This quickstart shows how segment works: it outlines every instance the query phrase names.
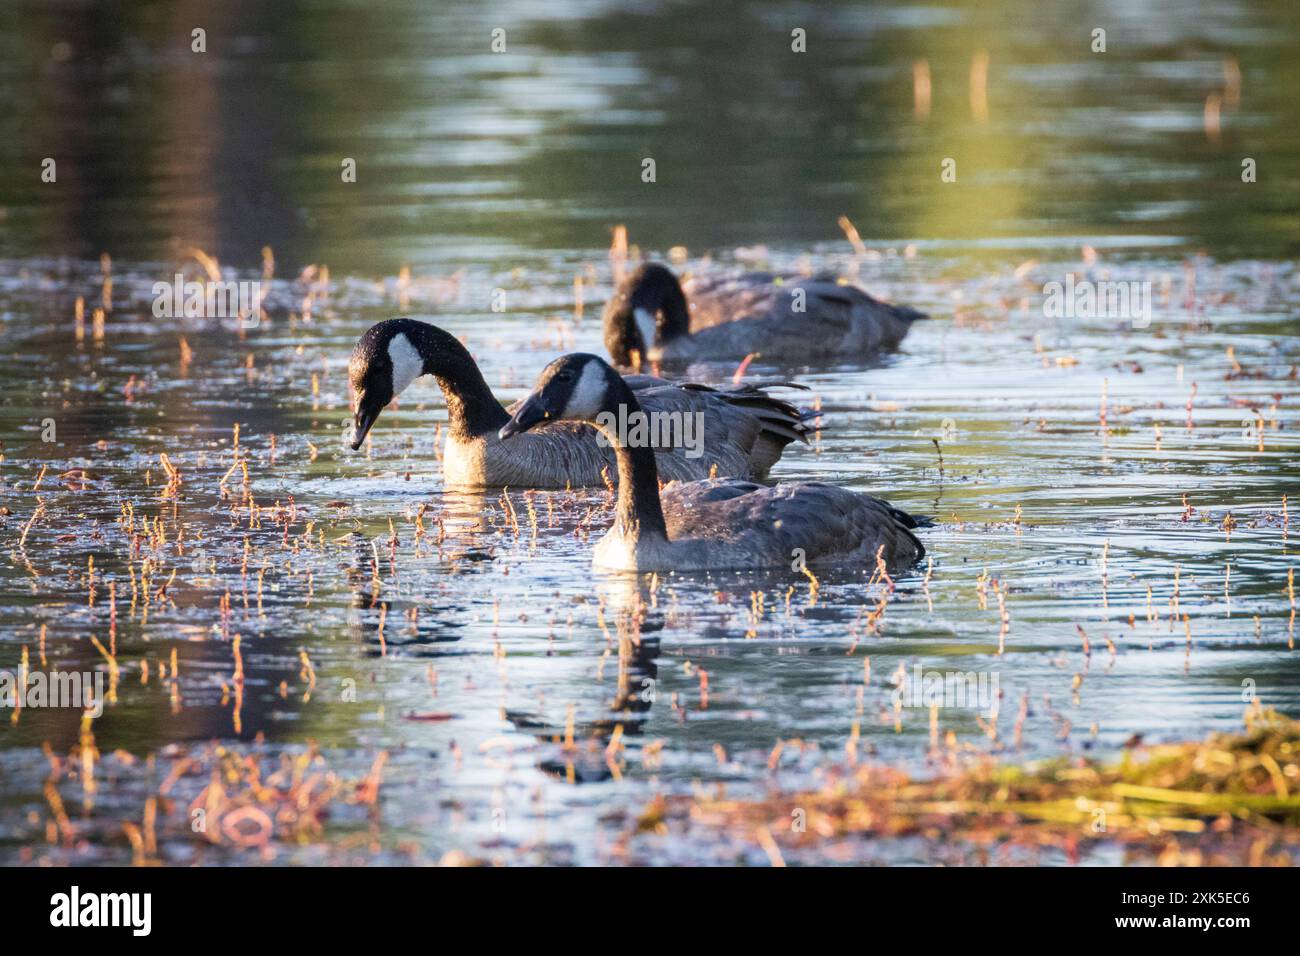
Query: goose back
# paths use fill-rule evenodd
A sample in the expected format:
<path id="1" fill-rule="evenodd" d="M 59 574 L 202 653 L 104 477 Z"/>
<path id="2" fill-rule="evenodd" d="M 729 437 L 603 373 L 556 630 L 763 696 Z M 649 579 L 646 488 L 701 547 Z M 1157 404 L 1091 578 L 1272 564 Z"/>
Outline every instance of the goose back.
<path id="1" fill-rule="evenodd" d="M 669 538 L 629 541 L 613 529 L 596 545 L 595 562 L 616 570 L 692 570 L 775 567 L 798 568 L 801 560 L 806 566 L 855 566 L 874 571 L 879 553 L 891 574 L 909 568 L 925 555 L 925 548 L 911 530 L 917 521 L 884 501 L 855 491 L 818 482 L 765 486 L 739 479 L 714 479 L 670 484 L 662 489 L 660 498 Z"/>
<path id="2" fill-rule="evenodd" d="M 919 311 L 879 301 L 857 286 L 840 283 L 830 276 L 798 277 L 755 272 L 736 275 L 694 276 L 683 285 L 690 305 L 690 335 L 662 343 L 661 358 L 698 361 L 741 357 L 752 352 L 792 360 L 825 357 L 853 360 L 867 354 L 898 347 L 914 321 L 924 316 Z"/>

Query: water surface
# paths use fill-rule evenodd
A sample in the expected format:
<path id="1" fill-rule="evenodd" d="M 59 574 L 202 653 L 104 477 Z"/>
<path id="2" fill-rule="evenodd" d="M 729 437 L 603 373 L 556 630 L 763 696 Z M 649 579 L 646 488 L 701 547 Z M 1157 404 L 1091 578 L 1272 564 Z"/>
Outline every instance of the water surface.
<path id="1" fill-rule="evenodd" d="M 156 855 L 169 862 L 434 862 L 454 853 L 503 862 L 765 862 L 762 849 L 632 834 L 654 795 L 723 787 L 735 796 L 817 785 L 852 755 L 931 773 L 990 752 L 1011 760 L 1114 755 L 1135 735 L 1171 741 L 1237 728 L 1250 695 L 1295 715 L 1300 695 L 1287 571 L 1295 565 L 1297 307 L 1296 11 L 1284 2 L 1125 10 L 1131 5 L 709 5 L 521 4 L 276 5 L 276 9 L 36 5 L 0 41 L 0 257 L 4 399 L 0 667 L 74 670 L 119 668 L 114 700 L 90 726 L 96 762 L 77 711 L 29 708 L 0 720 L 0 860 L 121 864 L 141 855 L 124 823 L 145 828 L 159 795 Z M 588 554 L 610 504 L 604 491 L 444 495 L 436 449 L 446 411 L 432 382 L 417 383 L 357 454 L 344 446 L 347 353 L 369 323 L 404 313 L 462 335 L 503 401 L 521 397 L 542 365 L 563 350 L 601 351 L 598 311 L 613 282 L 607 244 L 620 222 L 637 248 L 693 268 L 839 269 L 880 295 L 930 311 L 897 354 L 869 367 L 752 368 L 750 375 L 796 374 L 826 418 L 813 445 L 788 450 L 776 477 L 835 481 L 937 519 L 924 536 L 933 563 L 899 579 L 878 628 L 866 622 L 885 594 L 868 569 L 808 578 L 786 573 L 624 578 L 592 574 Z M 231 320 L 155 319 L 151 285 L 211 254 L 232 277 L 258 278 L 267 245 L 276 259 L 269 318 L 243 331 Z M 318 810 L 281 806 L 275 838 L 258 848 L 190 826 L 214 766 L 235 800 L 252 764 L 278 787 L 310 785 Z M 996 676 L 1001 697 L 994 735 L 971 708 L 942 708 L 936 756 L 928 708 L 894 708 L 892 674 L 918 666 Z M 1042 287 L 1069 274 L 1152 283 L 1152 322 L 1044 316 Z M 848 860 L 927 861 L 935 847 L 859 848 Z M 971 112 L 970 62 L 988 53 L 987 120 Z M 915 61 L 927 61 L 934 91 L 927 117 L 914 108 Z M 114 279 L 102 340 L 92 330 L 106 268 Z M 208 53 L 189 52 L 189 30 L 206 22 Z M 1209 96 L 1221 102 L 1217 139 L 1205 129 Z M 855 252 L 835 222 L 855 222 L 865 247 Z M 87 300 L 86 336 L 73 333 L 76 298 Z M 1107 27 L 1108 53 L 1089 52 L 1094 26 Z M 46 781 L 61 798 L 70 830 L 60 830 Z M 1258 182 L 1241 182 L 1242 157 L 1258 159 Z M 30 174 L 56 155 L 57 184 Z M 807 29 L 808 53 L 790 51 L 793 28 Z M 957 182 L 940 182 L 942 159 L 957 159 Z M 489 52 L 495 27 L 507 30 L 507 52 Z M 341 182 L 342 159 L 357 159 L 357 182 Z M 643 158 L 656 159 L 657 182 L 641 182 Z"/>

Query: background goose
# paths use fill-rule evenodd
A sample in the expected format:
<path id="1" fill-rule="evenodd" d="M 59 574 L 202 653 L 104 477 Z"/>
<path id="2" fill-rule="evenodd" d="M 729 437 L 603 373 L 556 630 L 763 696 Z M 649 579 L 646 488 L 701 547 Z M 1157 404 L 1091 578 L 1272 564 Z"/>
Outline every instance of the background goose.
<path id="1" fill-rule="evenodd" d="M 617 444 L 619 483 L 615 522 L 593 551 L 596 566 L 627 571 L 682 571 L 735 568 L 792 567 L 800 551 L 807 565 L 852 564 L 874 569 L 878 552 L 891 571 L 908 567 L 924 555 L 924 547 L 912 533 L 918 520 L 875 497 L 821 483 L 794 483 L 769 487 L 738 479 L 712 479 L 660 487 L 655 455 L 647 447 Z M 499 433 L 505 440 L 553 418 L 597 423 L 609 410 L 637 403 L 637 395 L 609 365 L 595 355 L 571 354 L 554 361 L 544 370 L 530 396 L 517 409 Z M 599 425 L 613 443 L 619 438 L 612 430 Z"/>
<path id="2" fill-rule="evenodd" d="M 920 311 L 879 302 L 857 286 L 838 283 L 833 276 L 799 277 L 754 272 L 727 276 L 703 276 L 689 279 L 684 288 L 670 269 L 658 263 L 644 263 L 628 276 L 607 304 L 603 316 L 606 346 L 616 365 L 634 368 L 636 355 L 644 362 L 681 362 L 739 360 L 755 352 L 772 361 L 794 363 L 826 358 L 856 361 L 898 346 L 915 320 L 926 317 Z"/>
<path id="3" fill-rule="evenodd" d="M 365 332 L 354 348 L 348 372 L 357 396 L 353 449 L 358 449 L 383 409 L 418 377 L 432 374 L 444 393 L 449 420 L 443 463 L 446 486 L 459 488 L 601 486 L 603 468 L 612 480 L 617 472 L 613 449 L 599 442 L 595 431 L 575 422 L 554 422 L 507 446 L 502 444 L 497 432 L 512 416 L 495 398 L 468 350 L 453 336 L 436 326 L 405 317 L 378 323 Z M 796 408 L 767 394 L 766 389 L 790 382 L 713 388 L 692 384 L 678 385 L 651 375 L 632 376 L 631 389 L 646 412 L 679 412 L 691 427 L 702 426 L 702 434 L 692 435 L 697 457 L 691 447 L 658 448 L 653 455 L 665 479 L 692 480 L 711 475 L 763 477 L 792 440 L 806 441 L 808 429 Z"/>

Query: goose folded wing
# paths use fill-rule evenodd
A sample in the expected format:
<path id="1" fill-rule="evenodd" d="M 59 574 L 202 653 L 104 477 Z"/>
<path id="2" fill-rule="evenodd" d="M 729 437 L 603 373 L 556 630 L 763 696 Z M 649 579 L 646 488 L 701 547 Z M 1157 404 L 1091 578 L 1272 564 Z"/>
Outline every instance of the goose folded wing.
<path id="1" fill-rule="evenodd" d="M 924 547 L 901 518 L 908 517 L 884 501 L 840 487 L 814 482 L 767 487 L 737 480 L 720 480 L 667 486 L 663 494 L 664 510 L 670 538 L 684 537 L 710 539 L 759 554 L 788 556 L 793 564 L 798 551 L 807 562 L 848 560 L 873 569 L 878 550 L 892 567 L 906 566 L 924 555 Z"/>

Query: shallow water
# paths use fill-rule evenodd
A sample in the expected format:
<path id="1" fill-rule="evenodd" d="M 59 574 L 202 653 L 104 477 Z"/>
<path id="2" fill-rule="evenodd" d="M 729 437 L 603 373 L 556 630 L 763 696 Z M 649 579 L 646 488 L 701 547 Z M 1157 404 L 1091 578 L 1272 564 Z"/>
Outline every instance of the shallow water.
<path id="1" fill-rule="evenodd" d="M 712 11 L 574 3 L 567 23 L 541 23 L 509 5 L 391 16 L 329 8 L 299 19 L 303 38 L 278 23 L 235 22 L 199 69 L 161 45 L 168 25 L 153 11 L 119 34 L 42 16 L 5 40 L 3 91 L 28 150 L 59 134 L 79 159 L 52 198 L 5 180 L 0 296 L 5 346 L 0 587 L 0 669 L 50 668 L 110 670 L 92 635 L 117 661 L 116 698 L 93 724 L 95 771 L 60 763 L 81 740 L 79 711 L 32 708 L 0 715 L 0 861 L 125 862 L 137 855 L 122 822 L 145 823 L 148 798 L 163 792 L 157 855 L 168 862 L 429 862 L 453 851 L 504 862 L 766 861 L 761 848 L 630 834 L 653 795 L 724 786 L 733 795 L 817 785 L 851 754 L 930 772 L 985 752 L 1023 761 L 1064 754 L 1113 757 L 1133 734 L 1170 741 L 1238 727 L 1251 689 L 1265 704 L 1300 713 L 1288 569 L 1294 567 L 1300 286 L 1293 177 L 1240 183 L 1238 156 L 1247 147 L 1295 169 L 1294 11 L 1284 4 L 1216 5 L 1216 15 L 1129 19 L 1109 6 L 1113 60 L 1062 50 L 1055 26 L 983 7 L 837 7 L 809 25 L 811 65 L 787 64 L 759 44 L 787 51 L 791 9 L 776 5 Z M 866 623 L 885 590 L 866 573 L 770 574 L 632 579 L 592 574 L 588 556 L 609 502 L 603 491 L 443 495 L 435 447 L 444 406 L 433 383 L 417 383 L 357 454 L 343 445 L 349 348 L 370 322 L 403 313 L 463 335 L 502 400 L 520 397 L 546 360 L 563 350 L 601 351 L 598 314 L 611 283 L 607 229 L 620 221 L 647 251 L 685 245 L 690 267 L 838 268 L 880 295 L 930 311 L 897 354 L 872 367 L 751 368 L 750 375 L 795 374 L 827 416 L 814 444 L 788 450 L 775 476 L 841 482 L 938 520 L 923 536 L 933 563 L 899 579 L 878 630 Z M 344 786 L 310 834 L 244 849 L 194 833 L 186 807 L 210 781 L 210 747 L 256 756 L 267 771 L 316 743 L 305 772 L 355 782 L 382 761 L 373 805 Z M 151 283 L 199 267 L 183 250 L 198 246 L 250 279 L 268 243 L 278 260 L 269 319 L 241 332 L 232 321 L 154 319 Z M 1152 321 L 1044 317 L 1042 288 L 1072 273 L 1152 283 Z M 934 753 L 929 707 L 893 707 L 894 672 L 987 673 L 1001 693 L 995 742 L 970 707 L 942 707 Z M 1217 144 L 1206 141 L 1201 106 L 1231 54 L 1241 63 L 1242 91 Z M 102 251 L 112 254 L 113 297 L 102 340 L 73 336 L 74 299 L 100 302 Z M 966 75 L 975 48 L 990 49 L 989 124 L 971 120 Z M 912 115 L 911 62 L 928 56 L 937 92 L 926 123 Z M 848 860 L 926 861 L 934 846 L 846 850 Z M 112 165 L 146 111 L 169 120 Z M 937 160 L 961 142 L 958 185 L 937 186 Z M 50 840 L 52 771 L 72 829 Z M 507 22 L 513 53 L 493 59 L 480 35 Z M 857 222 L 869 252 L 855 255 L 834 224 L 841 213 Z M 337 157 L 362 154 L 355 190 L 338 184 Z M 356 43 L 314 60 L 311 46 L 347 33 Z M 45 53 L 63 29 L 75 38 L 69 63 Z M 659 154 L 659 183 L 640 183 L 640 156 Z M 311 262 L 331 267 L 329 281 L 293 278 Z M 574 315 L 574 277 L 581 275 L 586 309 Z M 39 60 L 38 81 L 12 65 Z M 170 488 L 161 454 L 181 475 Z"/>

